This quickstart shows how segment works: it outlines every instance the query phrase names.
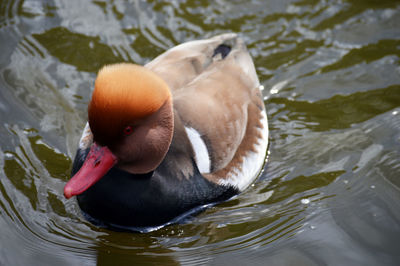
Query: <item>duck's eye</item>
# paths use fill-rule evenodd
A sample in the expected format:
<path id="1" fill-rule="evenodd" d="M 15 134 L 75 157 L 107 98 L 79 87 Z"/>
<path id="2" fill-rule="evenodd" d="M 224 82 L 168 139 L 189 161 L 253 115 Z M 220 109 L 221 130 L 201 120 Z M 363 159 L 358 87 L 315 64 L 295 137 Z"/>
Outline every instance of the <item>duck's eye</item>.
<path id="1" fill-rule="evenodd" d="M 123 131 L 125 136 L 126 136 L 130 135 L 133 131 L 133 130 L 132 126 L 128 126 L 126 127 L 125 127 Z"/>

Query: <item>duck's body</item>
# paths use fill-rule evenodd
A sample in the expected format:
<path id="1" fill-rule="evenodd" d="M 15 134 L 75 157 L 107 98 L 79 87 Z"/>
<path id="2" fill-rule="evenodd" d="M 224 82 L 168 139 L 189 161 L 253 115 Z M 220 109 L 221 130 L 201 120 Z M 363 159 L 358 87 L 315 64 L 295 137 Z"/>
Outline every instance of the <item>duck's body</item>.
<path id="1" fill-rule="evenodd" d="M 131 78 L 131 71 L 136 71 L 136 66 L 125 64 L 111 66 L 99 73 L 89 111 L 89 124 L 83 134 L 73 167 L 74 175 L 81 169 L 74 181 L 66 186 L 64 194 L 68 197 L 78 194 L 78 201 L 81 208 L 86 214 L 106 225 L 124 228 L 162 225 L 195 208 L 207 204 L 225 200 L 241 191 L 251 184 L 258 175 L 264 163 L 268 141 L 268 130 L 266 114 L 259 87 L 259 82 L 251 59 L 242 41 L 234 34 L 224 34 L 207 40 L 188 42 L 169 50 L 146 65 L 144 70 L 140 69 L 136 79 Z M 120 107 L 119 111 L 110 110 L 109 95 L 102 100 L 96 94 L 107 94 L 109 89 L 101 91 L 101 86 L 135 86 L 136 80 L 148 75 L 152 78 L 154 72 L 159 79 L 155 88 L 156 100 L 144 98 L 144 105 L 149 106 L 146 110 L 134 111 L 141 106 L 142 87 L 133 100 L 137 101 L 136 106 Z M 102 170 L 86 185 L 85 175 L 99 165 Z M 103 153 L 112 154 L 107 157 L 110 161 L 103 167 Z M 134 80 L 121 85 L 125 72 L 129 73 L 126 77 Z M 92 162 L 93 166 L 84 165 L 84 160 Z M 126 136 L 120 137 L 118 132 L 123 130 Z M 167 89 L 158 93 L 159 86 Z M 143 146 L 149 142 L 152 146 Z M 120 122 L 119 115 L 124 117 Z M 146 80 L 144 87 L 147 92 Z"/>

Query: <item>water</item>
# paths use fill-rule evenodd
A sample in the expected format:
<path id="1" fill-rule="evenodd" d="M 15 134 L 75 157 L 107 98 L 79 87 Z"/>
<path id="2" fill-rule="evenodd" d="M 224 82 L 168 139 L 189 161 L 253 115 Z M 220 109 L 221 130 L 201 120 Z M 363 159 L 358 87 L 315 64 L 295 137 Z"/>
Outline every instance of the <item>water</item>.
<path id="1" fill-rule="evenodd" d="M 0 0 L 0 265 L 291 265 L 400 265 L 400 215 L 400 2 L 392 0 L 319 1 L 315 0 L 227 1 L 176 1 L 161 3 L 157 1 L 40 1 Z M 73 156 L 87 116 L 86 109 L 97 70 L 104 64 L 125 61 L 144 64 L 168 48 L 185 41 L 202 38 L 229 31 L 240 32 L 245 40 L 254 59 L 260 79 L 263 85 L 271 135 L 268 161 L 261 178 L 241 195 L 210 208 L 182 224 L 169 226 L 147 234 L 114 232 L 94 227 L 83 218 L 75 200 L 65 200 L 62 194 L 63 186 L 68 179 Z"/>

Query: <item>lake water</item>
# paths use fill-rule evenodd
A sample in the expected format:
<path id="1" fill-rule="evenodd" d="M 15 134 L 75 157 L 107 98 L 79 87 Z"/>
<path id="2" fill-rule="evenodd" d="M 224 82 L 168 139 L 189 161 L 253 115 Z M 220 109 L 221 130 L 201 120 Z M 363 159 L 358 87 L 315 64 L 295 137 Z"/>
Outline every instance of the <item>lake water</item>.
<path id="1" fill-rule="evenodd" d="M 94 1 L 67 0 L 42 1 L 0 0 L 0 265 L 367 265 L 400 265 L 400 2 L 392 0 L 329 0 L 211 1 Z M 70 168 L 80 134 L 87 117 L 87 106 L 97 71 L 103 64 L 126 61 L 144 64 L 167 49 L 180 43 L 231 31 L 241 33 L 254 60 L 261 83 L 269 118 L 270 134 L 269 156 L 263 173 L 251 187 L 237 197 L 209 209 L 185 222 L 145 234 L 110 231 L 93 226 L 83 218 L 75 200 L 66 200 L 63 196 L 63 186 L 69 178 Z"/>

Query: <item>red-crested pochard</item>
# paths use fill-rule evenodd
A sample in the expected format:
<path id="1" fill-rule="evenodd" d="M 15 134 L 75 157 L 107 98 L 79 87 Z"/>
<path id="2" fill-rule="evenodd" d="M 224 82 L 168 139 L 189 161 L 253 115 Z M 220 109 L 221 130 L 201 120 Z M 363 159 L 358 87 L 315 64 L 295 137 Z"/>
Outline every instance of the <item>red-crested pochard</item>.
<path id="1" fill-rule="evenodd" d="M 76 195 L 80 207 L 86 217 L 93 222 L 113 228 L 134 228 L 164 225 L 199 207 L 225 200 L 245 189 L 256 179 L 264 164 L 268 142 L 268 129 L 266 113 L 260 90 L 260 84 L 251 58 L 242 40 L 235 34 L 224 34 L 209 39 L 187 42 L 170 49 L 144 66 L 127 63 L 107 65 L 99 71 L 88 110 L 88 123 L 85 127 L 73 165 L 73 176 L 64 188 L 64 197 L 69 198 Z"/>

